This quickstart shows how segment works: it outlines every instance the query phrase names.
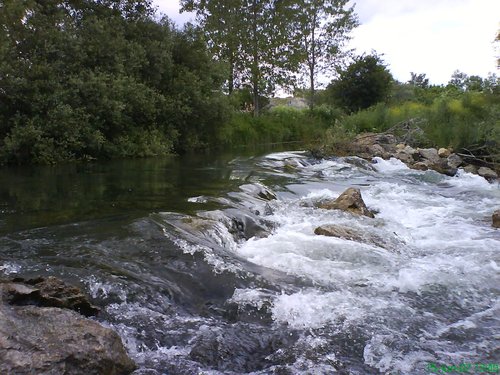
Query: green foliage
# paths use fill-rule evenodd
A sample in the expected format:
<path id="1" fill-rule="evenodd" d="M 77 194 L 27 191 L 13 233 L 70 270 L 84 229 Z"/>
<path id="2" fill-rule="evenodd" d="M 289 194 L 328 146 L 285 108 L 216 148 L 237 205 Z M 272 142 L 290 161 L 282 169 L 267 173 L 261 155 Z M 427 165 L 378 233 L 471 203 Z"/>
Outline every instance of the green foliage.
<path id="1" fill-rule="evenodd" d="M 376 55 L 368 55 L 356 58 L 354 62 L 345 69 L 339 72 L 339 78 L 331 83 L 328 88 L 333 103 L 343 108 L 350 113 L 367 108 L 375 104 L 386 100 L 389 96 L 393 79 L 391 74 L 384 65 L 380 57 Z"/>
<path id="2" fill-rule="evenodd" d="M 302 71 L 309 84 L 308 100 L 311 110 L 316 103 L 316 88 L 318 75 L 325 72 L 333 66 L 337 65 L 346 57 L 343 49 L 349 38 L 349 33 L 359 24 L 353 7 L 347 8 L 348 0 L 299 0 L 294 13 L 296 22 L 292 24 L 298 42 L 295 48 L 303 55 L 299 57 L 302 67 Z"/>
<path id="3" fill-rule="evenodd" d="M 7 0 L 2 2 L 0 37 L 0 164 L 40 163 L 49 164 L 66 160 L 159 155 L 205 146 L 215 139 L 216 128 L 227 119 L 230 109 L 228 101 L 219 91 L 225 75 L 222 65 L 214 61 L 208 52 L 202 32 L 192 27 L 179 31 L 173 28 L 168 19 L 156 20 L 150 0 L 78 1 L 57 0 L 49 1 L 36 0 L 24 1 Z"/>
<path id="4" fill-rule="evenodd" d="M 275 107 L 258 117 L 254 117 L 249 113 L 235 113 L 227 123 L 219 130 L 218 137 L 218 144 L 221 146 L 253 146 L 261 144 L 277 143 L 282 142 L 299 142 L 303 143 L 312 142 L 317 142 L 323 135 L 325 130 L 334 123 L 336 116 L 339 116 L 339 112 L 325 107 L 318 107 L 312 113 L 308 110 L 301 110 L 290 107 L 281 106 Z"/>
<path id="5" fill-rule="evenodd" d="M 355 133 L 366 132 L 381 132 L 385 131 L 397 123 L 411 119 L 421 119 L 421 126 L 426 138 L 436 147 L 452 147 L 456 149 L 466 148 L 485 144 L 500 145 L 500 96 L 474 92 L 467 92 L 458 98 L 452 97 L 443 97 L 439 96 L 430 104 L 414 101 L 408 101 L 388 106 L 382 103 L 370 108 L 353 114 L 342 119 L 342 123 L 345 129 Z"/>
<path id="6" fill-rule="evenodd" d="M 231 94 L 236 83 L 240 83 L 241 87 L 251 87 L 254 114 L 258 114 L 260 110 L 259 96 L 268 95 L 275 91 L 276 86 L 289 82 L 293 77 L 293 73 L 298 69 L 300 52 L 295 43 L 296 38 L 292 37 L 296 10 L 296 1 L 235 0 L 181 0 L 182 10 L 196 12 L 199 21 L 203 28 L 211 50 L 218 59 L 226 62 L 229 69 L 228 90 Z"/>

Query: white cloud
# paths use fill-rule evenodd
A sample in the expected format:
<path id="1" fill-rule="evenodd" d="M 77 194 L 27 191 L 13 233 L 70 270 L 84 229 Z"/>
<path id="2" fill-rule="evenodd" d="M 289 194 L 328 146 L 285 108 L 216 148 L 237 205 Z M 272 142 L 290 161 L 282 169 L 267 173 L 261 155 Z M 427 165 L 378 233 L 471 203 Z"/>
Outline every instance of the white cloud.
<path id="1" fill-rule="evenodd" d="M 154 5 L 158 7 L 158 10 L 162 13 L 166 15 L 171 19 L 178 25 L 182 25 L 187 22 L 193 21 L 195 17 L 193 13 L 185 13 L 187 12 L 180 13 L 180 6 L 178 0 L 153 0 Z"/>
<path id="2" fill-rule="evenodd" d="M 490 72 L 497 72 L 495 51 L 493 41 L 500 27 L 500 1 L 496 0 L 358 0 L 355 9 L 359 16 L 362 25 L 354 30 L 351 48 L 356 48 L 358 53 L 368 53 L 374 50 L 384 55 L 385 60 L 396 79 L 406 82 L 410 77 L 410 72 L 426 73 L 433 84 L 446 83 L 454 70 L 458 69 L 470 75 L 479 75 L 484 77 Z M 159 9 L 180 25 L 194 19 L 194 15 L 187 13 L 179 14 L 179 0 L 153 0 Z"/>
<path id="3" fill-rule="evenodd" d="M 483 76 L 496 70 L 495 50 L 492 43 L 499 28 L 500 1 L 492 0 L 459 0 L 455 1 L 443 0 L 384 0 L 383 5 L 379 5 L 373 0 L 366 0 L 356 6 L 363 24 L 354 31 L 351 46 L 360 53 L 365 52 L 369 53 L 372 49 L 384 54 L 384 58 L 395 77 L 402 81 L 408 80 L 411 72 L 426 73 L 433 83 L 446 83 L 455 69 L 459 69 L 470 75 L 475 74 Z"/>

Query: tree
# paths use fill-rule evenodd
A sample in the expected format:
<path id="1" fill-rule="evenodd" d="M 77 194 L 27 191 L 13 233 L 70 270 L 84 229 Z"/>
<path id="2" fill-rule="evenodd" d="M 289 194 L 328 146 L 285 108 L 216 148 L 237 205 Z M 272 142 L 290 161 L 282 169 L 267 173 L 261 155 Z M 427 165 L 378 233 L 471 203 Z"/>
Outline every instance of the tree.
<path id="1" fill-rule="evenodd" d="M 419 74 L 412 72 L 411 73 L 411 79 L 407 82 L 411 85 L 421 88 L 428 88 L 429 86 L 429 79 L 427 78 L 425 73 Z"/>
<path id="2" fill-rule="evenodd" d="M 452 75 L 450 81 L 448 82 L 448 86 L 451 86 L 456 88 L 461 91 L 465 91 L 467 86 L 468 75 L 465 73 L 458 71 L 460 70 L 455 70 Z"/>
<path id="3" fill-rule="evenodd" d="M 342 57 L 342 49 L 349 38 L 349 32 L 359 24 L 354 13 L 353 7 L 345 9 L 348 0 L 299 0 L 296 9 L 297 20 L 296 24 L 298 37 L 297 40 L 298 44 L 297 48 L 303 52 L 303 62 L 309 82 L 309 104 L 311 109 L 313 108 L 315 99 L 316 85 L 318 75 L 324 73 L 327 69 L 331 69 L 334 64 Z"/>
<path id="4" fill-rule="evenodd" d="M 390 94 L 393 77 L 384 64 L 381 58 L 375 54 L 355 58 L 353 63 L 344 70 L 339 71 L 339 78 L 335 80 L 329 85 L 328 90 L 334 103 L 345 109 L 349 112 L 355 112 L 369 107 L 379 102 L 386 100 Z"/>
<path id="5" fill-rule="evenodd" d="M 198 21 L 203 26 L 203 30 L 209 47 L 218 60 L 226 62 L 228 66 L 227 88 L 230 95 L 233 91 L 236 84 L 238 68 L 237 64 L 240 62 L 241 42 L 241 31 L 243 27 L 240 11 L 242 4 L 240 0 L 213 1 L 197 0 L 181 0 L 181 11 L 185 11 L 196 12 Z"/>
<path id="6" fill-rule="evenodd" d="M 111 157 L 150 156 L 185 150 L 208 145 L 229 111 L 226 98 L 220 92 L 222 84 L 220 64 L 213 60 L 199 31 L 190 27 L 177 31 L 167 19 L 157 20 L 149 0 L 0 0 L 0 164 L 41 163 L 54 163 L 65 160 Z"/>
<path id="7" fill-rule="evenodd" d="M 298 51 L 293 43 L 293 17 L 297 0 L 185 0 L 181 0 L 182 10 L 196 11 L 198 19 L 208 39 L 208 43 L 215 55 L 227 62 L 230 68 L 229 88 L 231 92 L 234 87 L 234 77 L 238 76 L 242 86 L 249 86 L 252 90 L 254 114 L 258 114 L 260 108 L 259 95 L 272 93 L 277 86 L 289 82 L 293 72 L 297 70 L 299 62 Z"/>

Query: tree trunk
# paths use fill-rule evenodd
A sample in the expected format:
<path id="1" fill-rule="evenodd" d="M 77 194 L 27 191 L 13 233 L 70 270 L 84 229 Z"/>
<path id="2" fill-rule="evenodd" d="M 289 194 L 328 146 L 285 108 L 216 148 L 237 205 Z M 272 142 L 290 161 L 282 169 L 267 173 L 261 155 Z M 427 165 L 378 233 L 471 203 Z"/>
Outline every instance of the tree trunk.
<path id="1" fill-rule="evenodd" d="M 252 33 L 252 47 L 253 51 L 252 74 L 253 96 L 253 112 L 254 116 L 258 116 L 260 108 L 259 107 L 259 81 L 258 50 L 257 21 L 258 17 L 257 6 L 257 0 L 253 0 Z"/>
<path id="2" fill-rule="evenodd" d="M 309 107 L 311 111 L 314 109 L 315 99 L 315 79 L 316 57 L 316 46 L 315 31 L 316 29 L 317 13 L 315 8 L 312 23 L 312 28 L 311 49 L 310 53 L 311 55 L 309 61 L 309 70 L 310 86 L 310 90 Z"/>
<path id="3" fill-rule="evenodd" d="M 315 99 L 315 90 L 314 67 L 315 63 L 311 64 L 309 68 L 310 72 L 310 90 L 309 107 L 311 111 L 314 109 Z"/>
<path id="4" fill-rule="evenodd" d="M 234 89 L 234 74 L 235 68 L 234 57 L 233 53 L 231 53 L 229 61 L 230 67 L 228 85 L 228 92 L 230 96 L 233 93 Z"/>

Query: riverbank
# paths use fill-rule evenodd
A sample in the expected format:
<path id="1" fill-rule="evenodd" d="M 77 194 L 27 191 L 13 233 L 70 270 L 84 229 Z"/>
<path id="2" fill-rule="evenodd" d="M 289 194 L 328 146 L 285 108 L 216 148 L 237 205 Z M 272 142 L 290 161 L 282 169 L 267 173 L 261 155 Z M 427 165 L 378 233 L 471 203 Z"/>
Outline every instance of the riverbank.
<path id="1" fill-rule="evenodd" d="M 421 142 L 423 132 L 411 119 L 395 125 L 385 132 L 377 133 L 362 133 L 355 136 L 347 137 L 343 134 L 339 134 L 339 130 L 333 133 L 317 146 L 311 149 L 312 154 L 321 158 L 330 156 L 353 155 L 369 160 L 375 157 L 386 159 L 395 158 L 406 164 L 409 168 L 422 171 L 431 170 L 450 176 L 454 176 L 460 168 L 469 173 L 476 174 L 490 181 L 497 180 L 499 176 L 500 166 L 470 154 L 456 152 L 451 148 L 417 147 Z"/>

